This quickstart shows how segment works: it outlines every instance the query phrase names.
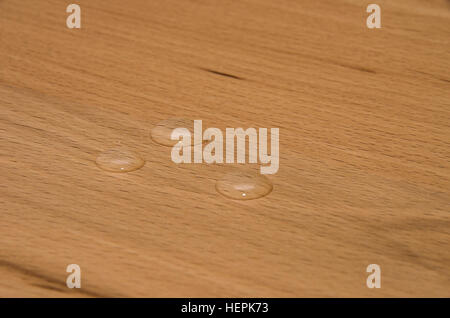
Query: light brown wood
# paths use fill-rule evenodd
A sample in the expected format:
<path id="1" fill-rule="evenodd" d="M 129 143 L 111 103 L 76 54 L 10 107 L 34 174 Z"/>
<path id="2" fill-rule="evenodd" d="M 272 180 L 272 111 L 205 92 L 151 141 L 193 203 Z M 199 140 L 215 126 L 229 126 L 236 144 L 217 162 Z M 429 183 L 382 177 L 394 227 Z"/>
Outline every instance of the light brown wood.
<path id="1" fill-rule="evenodd" d="M 2 297 L 130 296 L 145 297 L 277 297 L 346 296 L 363 297 L 450 296 L 449 246 L 450 206 L 450 4 L 445 0 L 422 1 L 417 0 L 377 1 L 382 10 L 382 29 L 367 29 L 366 1 L 225 0 L 215 1 L 81 0 L 82 29 L 66 28 L 68 1 L 0 0 L 0 93 L 1 128 L 0 293 Z M 280 127 L 280 171 L 268 177 L 275 187 L 268 197 L 244 202 L 229 200 L 216 192 L 215 183 L 229 167 L 225 165 L 190 164 L 176 165 L 170 159 L 170 149 L 152 142 L 149 133 L 157 122 L 172 117 L 203 119 L 204 127 Z M 147 161 L 144 168 L 124 175 L 101 171 L 95 164 L 96 155 L 119 142 L 141 153 Z M 65 286 L 67 264 L 79 264 L 82 272 L 82 289 L 72 291 Z M 366 288 L 366 267 L 373 263 L 381 265 L 381 289 Z"/>

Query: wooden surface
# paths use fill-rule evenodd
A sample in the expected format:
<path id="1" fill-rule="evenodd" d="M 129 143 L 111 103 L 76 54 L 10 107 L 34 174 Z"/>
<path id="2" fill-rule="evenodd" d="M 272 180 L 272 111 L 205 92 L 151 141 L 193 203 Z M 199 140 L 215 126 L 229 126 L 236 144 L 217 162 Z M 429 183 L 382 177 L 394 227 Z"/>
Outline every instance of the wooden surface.
<path id="1" fill-rule="evenodd" d="M 449 246 L 450 208 L 450 2 L 442 0 L 377 1 L 382 10 L 382 29 L 370 30 L 366 27 L 366 2 L 354 0 L 281 0 L 183 0 L 76 1 L 82 8 L 82 29 L 66 28 L 68 1 L 0 0 L 0 178 L 0 296 L 86 297 L 93 296 L 203 297 L 418 296 L 450 296 Z M 170 149 L 153 143 L 148 133 L 157 122 L 172 117 L 202 118 L 204 127 L 280 127 L 280 171 L 267 177 L 274 183 L 273 193 L 264 198 L 246 202 L 228 200 L 215 191 L 215 181 L 230 167 L 204 164 L 176 165 L 170 159 Z M 101 171 L 95 164 L 96 154 L 118 143 L 139 151 L 148 163 L 141 169 L 124 175 Z M 79 264 L 82 272 L 82 289 L 72 291 L 65 286 L 67 264 Z M 366 288 L 366 267 L 373 263 L 381 265 L 381 289 Z"/>

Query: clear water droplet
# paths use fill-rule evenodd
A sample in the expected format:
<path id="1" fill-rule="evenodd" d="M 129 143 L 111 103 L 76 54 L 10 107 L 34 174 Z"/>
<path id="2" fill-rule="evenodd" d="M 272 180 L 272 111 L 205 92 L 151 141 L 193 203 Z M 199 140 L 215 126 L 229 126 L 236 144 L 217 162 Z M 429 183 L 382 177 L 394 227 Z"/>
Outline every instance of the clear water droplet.
<path id="1" fill-rule="evenodd" d="M 190 132 L 191 140 L 191 145 L 194 145 L 194 139 L 193 141 L 194 133 L 194 121 L 189 119 L 181 118 L 169 118 L 171 119 L 164 120 L 155 125 L 151 131 L 151 136 L 154 141 L 159 144 L 166 146 L 173 146 L 179 142 L 179 140 L 172 140 L 171 137 L 172 131 L 177 128 L 186 128 Z M 185 138 L 189 138 L 189 134 L 188 136 L 187 133 Z"/>
<path id="2" fill-rule="evenodd" d="M 216 182 L 216 190 L 221 194 L 228 198 L 236 200 L 250 200 L 263 197 L 269 194 L 272 190 L 273 186 L 269 179 L 255 171 L 249 171 L 242 169 L 237 169 L 226 174 Z"/>
<path id="3" fill-rule="evenodd" d="M 106 171 L 113 172 L 117 172 L 121 173 L 134 171 L 144 166 L 145 162 L 144 160 L 138 153 L 127 148 L 118 146 L 107 150 L 103 152 L 97 157 L 96 162 L 97 166 L 102 169 Z"/>

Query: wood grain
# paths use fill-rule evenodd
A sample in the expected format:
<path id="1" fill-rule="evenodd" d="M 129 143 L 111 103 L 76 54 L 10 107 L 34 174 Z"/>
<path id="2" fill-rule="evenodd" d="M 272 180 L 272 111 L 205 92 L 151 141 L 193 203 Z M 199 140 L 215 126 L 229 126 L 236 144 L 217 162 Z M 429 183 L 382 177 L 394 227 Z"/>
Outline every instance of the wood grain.
<path id="1" fill-rule="evenodd" d="M 367 2 L 352 0 L 295 1 L 291 0 L 193 0 L 177 1 L 117 0 L 75 1 L 82 7 L 82 29 L 68 29 L 65 24 L 68 1 L 0 0 L 0 177 L 0 297 L 200 297 L 369 297 L 450 296 L 450 214 L 450 3 L 443 0 L 378 0 L 382 13 L 382 29 L 370 30 L 365 26 Z M 230 166 L 195 164 L 175 165 L 170 159 L 170 148 L 153 143 L 148 133 L 157 122 L 172 117 L 201 118 L 205 127 L 280 127 L 280 171 L 269 177 L 275 187 L 269 197 L 245 202 L 229 200 L 215 192 L 215 183 Z M 141 169 L 127 174 L 106 173 L 94 165 L 97 154 L 120 142 L 141 153 L 148 163 Z M 82 271 L 82 289 L 72 290 L 65 286 L 67 264 L 79 264 Z M 380 290 L 366 288 L 366 267 L 373 263 L 381 265 L 382 281 Z"/>

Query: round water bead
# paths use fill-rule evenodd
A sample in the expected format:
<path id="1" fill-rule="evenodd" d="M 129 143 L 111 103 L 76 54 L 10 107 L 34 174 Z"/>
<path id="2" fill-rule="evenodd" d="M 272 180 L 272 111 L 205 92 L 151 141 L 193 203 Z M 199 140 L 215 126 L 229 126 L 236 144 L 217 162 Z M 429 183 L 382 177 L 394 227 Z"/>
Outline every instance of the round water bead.
<path id="1" fill-rule="evenodd" d="M 249 171 L 242 169 L 236 169 L 226 174 L 216 182 L 216 190 L 221 194 L 228 198 L 236 200 L 250 200 L 263 197 L 269 194 L 272 190 L 273 186 L 269 179 L 263 175 L 261 175 L 257 172 L 253 171 Z"/>
<path id="2" fill-rule="evenodd" d="M 194 121 L 189 119 L 181 118 L 171 118 L 162 121 L 155 125 L 151 131 L 151 136 L 154 141 L 159 144 L 166 146 L 173 146 L 179 142 L 179 140 L 172 140 L 171 135 L 174 129 L 179 128 L 185 128 L 190 132 L 184 136 L 183 135 L 183 139 L 191 139 L 191 145 L 194 145 L 193 139 L 194 133 Z"/>
<path id="3" fill-rule="evenodd" d="M 106 171 L 113 172 L 117 172 L 121 173 L 133 171 L 138 169 L 144 166 L 145 162 L 143 158 L 137 153 L 125 147 L 116 147 L 107 150 L 99 154 L 96 160 L 96 163 L 98 167 Z"/>

